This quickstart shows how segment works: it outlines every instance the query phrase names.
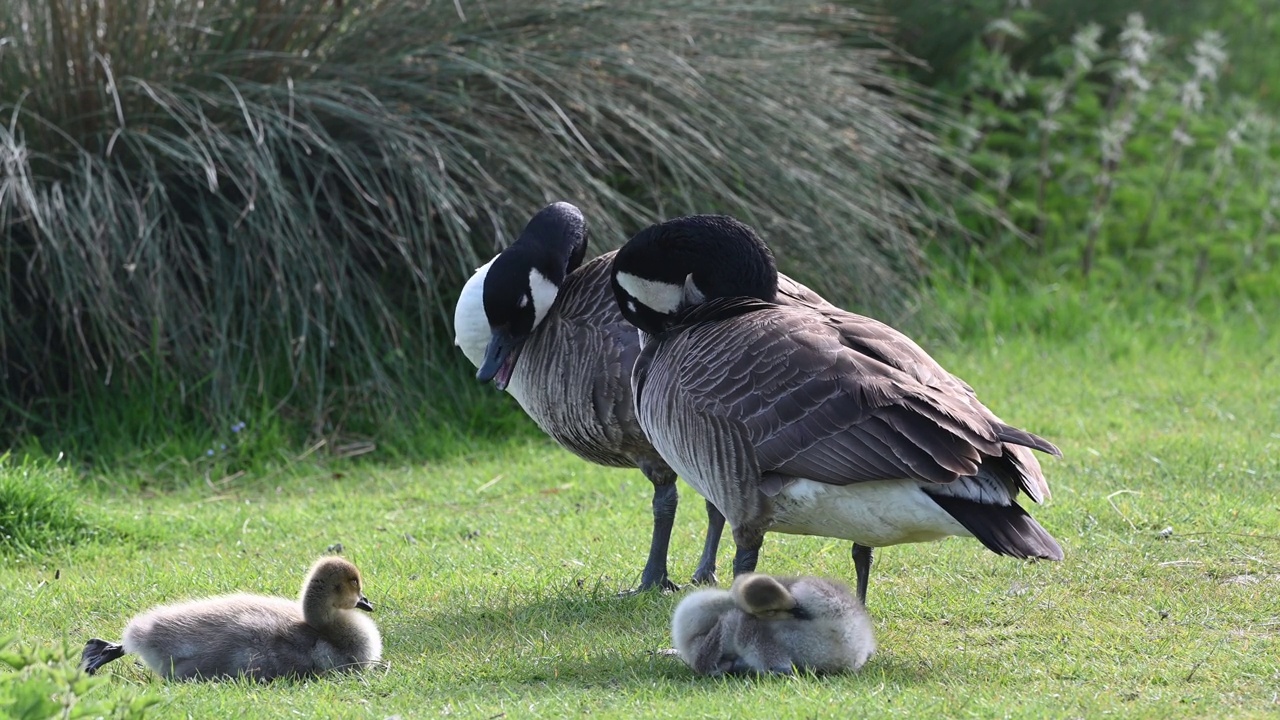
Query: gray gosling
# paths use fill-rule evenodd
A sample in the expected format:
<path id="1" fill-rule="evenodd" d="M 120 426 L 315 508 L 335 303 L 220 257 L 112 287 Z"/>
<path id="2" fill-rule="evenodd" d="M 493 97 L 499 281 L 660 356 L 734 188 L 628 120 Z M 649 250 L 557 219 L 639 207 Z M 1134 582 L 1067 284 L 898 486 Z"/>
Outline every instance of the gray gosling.
<path id="1" fill-rule="evenodd" d="M 697 673 L 707 675 L 761 673 L 790 674 L 797 670 L 819 673 L 855 672 L 874 654 L 876 646 L 869 616 L 861 603 L 841 584 L 815 577 L 776 578 L 766 575 L 750 573 L 737 576 L 730 590 L 708 589 L 691 593 L 678 604 L 672 619 L 672 633 L 678 654 Z"/>
<path id="2" fill-rule="evenodd" d="M 196 680 L 243 677 L 265 682 L 284 676 L 314 676 L 330 671 L 356 671 L 381 660 L 382 640 L 373 620 L 355 609 L 372 612 L 373 606 L 363 593 L 359 570 L 345 559 L 330 556 L 316 561 L 303 583 L 299 600 L 243 594 L 228 595 L 156 607 L 130 620 L 120 645 L 92 638 L 83 650 L 81 667 L 89 674 L 127 653 L 137 653 L 150 668 L 167 679 Z"/>

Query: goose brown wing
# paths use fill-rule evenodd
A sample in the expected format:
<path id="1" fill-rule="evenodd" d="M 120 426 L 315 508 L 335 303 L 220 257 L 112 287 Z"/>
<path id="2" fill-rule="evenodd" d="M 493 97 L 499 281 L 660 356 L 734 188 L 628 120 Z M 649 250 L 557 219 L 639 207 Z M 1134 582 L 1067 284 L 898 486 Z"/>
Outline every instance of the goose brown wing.
<path id="1" fill-rule="evenodd" d="M 871 358 L 910 375 L 919 382 L 959 396 L 964 395 L 976 400 L 976 393 L 966 382 L 948 372 L 922 348 L 910 338 L 891 326 L 872 318 L 847 311 L 831 304 L 801 283 L 779 275 L 777 304 L 811 309 L 823 315 L 829 323 L 840 331 L 843 344 Z"/>
<path id="2" fill-rule="evenodd" d="M 807 478 L 834 484 L 907 478 L 943 483 L 976 473 L 984 458 L 1002 455 L 1002 443 L 997 429 L 980 410 L 981 406 L 919 382 L 914 376 L 848 345 L 840 329 L 827 315 L 803 308 L 759 307 L 730 321 L 698 324 L 688 330 L 690 345 L 681 364 L 678 383 L 684 399 L 702 412 L 726 418 L 741 429 L 743 438 L 753 446 L 760 471 Z"/>
<path id="3" fill-rule="evenodd" d="M 1043 438 L 1015 427 L 1007 425 L 981 404 L 971 386 L 946 370 L 915 342 L 901 332 L 879 321 L 835 308 L 834 310 L 821 310 L 829 323 L 839 331 L 843 344 L 867 356 L 908 374 L 921 383 L 971 406 L 991 422 L 1001 440 L 1014 445 L 1029 447 L 1057 456 L 1061 454 L 1057 447 Z"/>
<path id="4" fill-rule="evenodd" d="M 1059 449 L 1044 438 L 1006 424 L 980 402 L 971 386 L 946 370 L 912 339 L 890 326 L 875 319 L 846 311 L 831 304 L 802 284 L 780 274 L 777 302 L 782 305 L 807 308 L 823 315 L 829 323 L 839 331 L 842 344 L 866 356 L 907 374 L 925 386 L 970 405 L 990 422 L 1004 444 L 1005 462 L 986 468 L 1013 486 L 1022 487 L 1037 503 L 1047 499 L 1051 493 L 1038 462 L 1028 447 L 1056 456 L 1062 455 Z"/>
<path id="5" fill-rule="evenodd" d="M 807 307 L 817 310 L 824 311 L 843 312 L 840 308 L 830 303 L 820 295 L 803 284 L 784 274 L 778 273 L 776 304 L 798 307 Z"/>

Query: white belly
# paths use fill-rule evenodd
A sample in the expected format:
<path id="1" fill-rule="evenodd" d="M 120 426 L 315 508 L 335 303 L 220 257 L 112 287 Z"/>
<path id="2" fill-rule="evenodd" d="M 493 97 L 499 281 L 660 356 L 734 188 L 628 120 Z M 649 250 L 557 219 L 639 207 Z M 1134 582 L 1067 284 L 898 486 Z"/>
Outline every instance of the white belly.
<path id="1" fill-rule="evenodd" d="M 948 536 L 972 537 L 971 533 L 924 493 L 915 482 L 901 480 L 855 483 L 843 487 L 800 478 L 788 485 L 773 499 L 774 521 L 769 530 L 774 532 L 842 538 L 873 547 L 938 540 Z"/>

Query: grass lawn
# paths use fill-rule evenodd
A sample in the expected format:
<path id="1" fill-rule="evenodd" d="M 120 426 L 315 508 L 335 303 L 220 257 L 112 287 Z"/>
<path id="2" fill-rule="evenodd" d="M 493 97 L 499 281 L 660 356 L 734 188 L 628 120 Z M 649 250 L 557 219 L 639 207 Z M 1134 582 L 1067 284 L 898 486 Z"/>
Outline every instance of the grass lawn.
<path id="1" fill-rule="evenodd" d="M 615 596 L 637 581 L 648 537 L 650 488 L 638 471 L 598 469 L 541 440 L 462 449 L 448 460 L 408 468 L 355 462 L 326 468 L 307 461 L 227 479 L 200 477 L 194 461 L 190 486 L 157 489 L 133 477 L 105 476 L 80 484 L 84 515 L 103 531 L 94 540 L 47 552 L 0 554 L 4 626 L 27 644 L 80 646 L 91 635 L 116 640 L 130 615 L 154 604 L 190 596 L 245 590 L 294 596 L 308 563 L 336 542 L 362 568 L 384 638 L 386 667 L 362 676 L 258 686 L 243 683 L 165 684 L 128 658 L 106 667 L 101 695 L 149 692 L 162 698 L 153 717 L 681 717 L 1220 717 L 1274 716 L 1280 709 L 1280 339 L 1249 320 L 1211 331 L 1198 324 L 1107 328 L 1069 342 L 1020 337 L 997 339 L 938 356 L 1004 418 L 1059 443 L 1065 459 L 1043 459 L 1055 498 L 1032 512 L 1065 546 L 1065 562 L 1029 564 L 995 556 L 970 539 L 880 550 L 869 597 L 881 650 L 857 676 L 711 680 L 694 677 L 677 659 L 653 653 L 670 645 L 668 622 L 676 595 Z M 854 577 L 848 542 L 773 534 L 762 552 L 761 571 Z M 683 485 L 671 570 L 685 579 L 696 564 L 704 518 L 700 499 Z M 720 567 L 728 567 L 733 543 L 725 541 Z"/>

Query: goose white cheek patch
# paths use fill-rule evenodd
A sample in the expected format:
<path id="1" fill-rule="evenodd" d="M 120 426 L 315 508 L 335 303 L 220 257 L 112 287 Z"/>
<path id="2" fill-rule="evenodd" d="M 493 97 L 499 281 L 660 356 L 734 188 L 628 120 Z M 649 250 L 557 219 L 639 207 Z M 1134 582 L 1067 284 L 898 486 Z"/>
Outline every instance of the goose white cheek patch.
<path id="1" fill-rule="evenodd" d="M 529 275 L 529 284 L 535 312 L 534 327 L 538 326 L 548 313 L 557 296 L 559 288 L 552 282 L 540 273 L 537 269 L 532 268 Z"/>
<path id="2" fill-rule="evenodd" d="M 685 288 L 680 285 L 647 279 L 625 272 L 618 272 L 616 278 L 619 285 L 631 296 L 647 307 L 661 314 L 672 314 L 680 308 L 684 299 Z"/>
<path id="3" fill-rule="evenodd" d="M 479 367 L 483 360 L 483 356 L 491 335 L 490 327 L 483 305 L 483 288 L 486 275 L 493 260 L 477 270 L 464 286 L 455 307 L 454 321 L 455 343 L 475 366 Z"/>

